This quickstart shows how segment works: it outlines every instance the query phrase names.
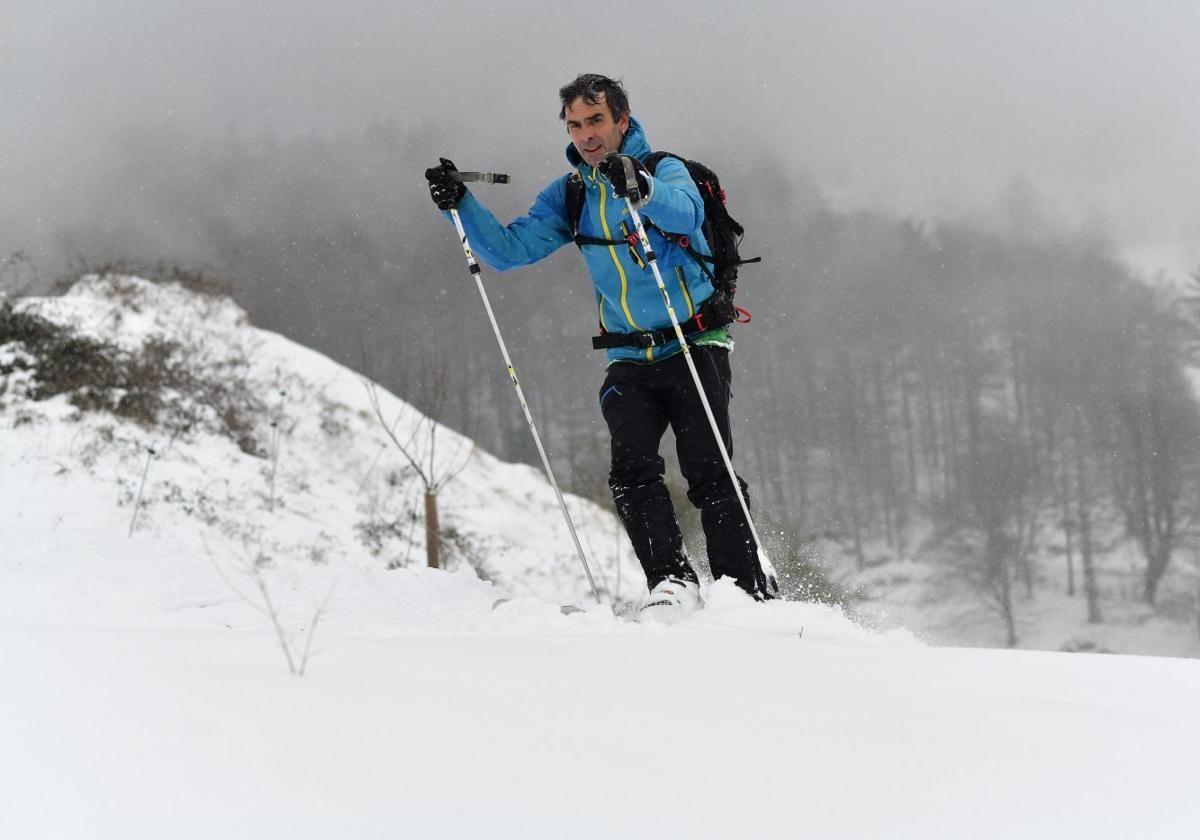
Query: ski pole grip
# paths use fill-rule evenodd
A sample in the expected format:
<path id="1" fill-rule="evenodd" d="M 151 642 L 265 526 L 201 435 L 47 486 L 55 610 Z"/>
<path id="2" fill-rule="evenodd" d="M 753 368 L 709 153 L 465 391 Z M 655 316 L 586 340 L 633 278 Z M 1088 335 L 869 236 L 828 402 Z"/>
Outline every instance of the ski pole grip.
<path id="1" fill-rule="evenodd" d="M 500 173 L 451 171 L 449 174 L 452 179 L 460 183 L 479 182 L 494 184 L 505 184 L 509 183 L 509 175 Z"/>
<path id="2" fill-rule="evenodd" d="M 642 202 L 637 180 L 637 175 L 632 158 L 628 156 L 621 158 L 624 177 L 625 175 L 626 192 L 635 206 L 640 206 Z"/>

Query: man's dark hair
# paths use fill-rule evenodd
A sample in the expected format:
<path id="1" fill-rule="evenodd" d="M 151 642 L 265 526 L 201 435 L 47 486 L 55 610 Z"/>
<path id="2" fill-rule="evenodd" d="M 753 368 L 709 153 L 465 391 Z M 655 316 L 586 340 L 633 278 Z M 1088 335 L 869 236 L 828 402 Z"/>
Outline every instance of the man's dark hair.
<path id="1" fill-rule="evenodd" d="M 573 81 L 559 90 L 562 107 L 559 114 L 560 120 L 565 120 L 567 106 L 581 97 L 586 105 L 594 105 L 603 99 L 608 105 L 614 121 L 619 121 L 630 110 L 628 98 L 621 82 L 598 74 L 581 74 Z"/>

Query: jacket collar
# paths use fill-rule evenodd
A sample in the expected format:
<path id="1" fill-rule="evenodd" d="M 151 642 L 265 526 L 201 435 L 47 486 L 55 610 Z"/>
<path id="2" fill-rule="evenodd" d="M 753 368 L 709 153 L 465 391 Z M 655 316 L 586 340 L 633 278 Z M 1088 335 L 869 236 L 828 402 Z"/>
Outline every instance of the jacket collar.
<path id="1" fill-rule="evenodd" d="M 624 136 L 620 149 L 621 154 L 628 154 L 640 160 L 649 155 L 651 151 L 640 122 L 635 118 L 631 116 L 629 129 Z M 573 144 L 568 143 L 566 150 L 566 157 L 573 167 L 590 169 L 591 167 L 586 164 Z"/>

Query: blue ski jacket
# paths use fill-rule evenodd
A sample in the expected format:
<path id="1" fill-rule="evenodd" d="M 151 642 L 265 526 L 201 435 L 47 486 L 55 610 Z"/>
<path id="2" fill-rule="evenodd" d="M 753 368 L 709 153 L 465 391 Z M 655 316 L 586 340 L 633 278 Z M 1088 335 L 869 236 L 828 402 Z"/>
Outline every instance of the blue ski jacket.
<path id="1" fill-rule="evenodd" d="M 534 263 L 574 240 L 566 203 L 567 174 L 551 183 L 536 198 L 528 213 L 505 226 L 468 191 L 460 202 L 458 211 L 474 253 L 499 272 Z M 609 333 L 631 333 L 670 328 L 670 319 L 650 267 L 642 262 L 640 249 L 624 245 L 583 245 L 582 252 L 593 284 L 600 326 Z M 660 162 L 651 181 L 650 198 L 639 211 L 642 219 L 669 233 L 686 234 L 693 247 L 706 254 L 709 250 L 701 229 L 704 216 L 703 201 L 684 163 L 669 156 Z M 697 307 L 713 293 L 713 286 L 699 265 L 685 250 L 647 227 L 647 233 L 679 322 L 684 322 L 696 312 Z M 566 156 L 582 177 L 586 195 L 579 226 L 582 235 L 617 240 L 635 232 L 624 200 L 613 197 L 611 185 L 568 144 Z M 608 361 L 653 362 L 679 353 L 679 341 L 674 341 L 651 348 L 623 347 L 607 349 Z M 652 152 L 639 121 L 632 117 L 620 150 L 642 161 Z M 698 337 L 695 344 L 716 343 L 729 347 L 728 333 L 722 328 Z"/>

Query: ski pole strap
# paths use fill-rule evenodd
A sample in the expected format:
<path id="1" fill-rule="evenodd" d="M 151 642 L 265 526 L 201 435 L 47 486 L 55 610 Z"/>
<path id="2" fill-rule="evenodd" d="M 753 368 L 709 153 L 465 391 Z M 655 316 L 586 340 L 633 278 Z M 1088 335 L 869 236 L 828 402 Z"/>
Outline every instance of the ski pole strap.
<path id="1" fill-rule="evenodd" d="M 461 183 L 476 182 L 480 182 L 492 184 L 505 184 L 509 183 L 509 175 L 500 173 L 451 171 L 449 174 L 452 179 Z"/>

